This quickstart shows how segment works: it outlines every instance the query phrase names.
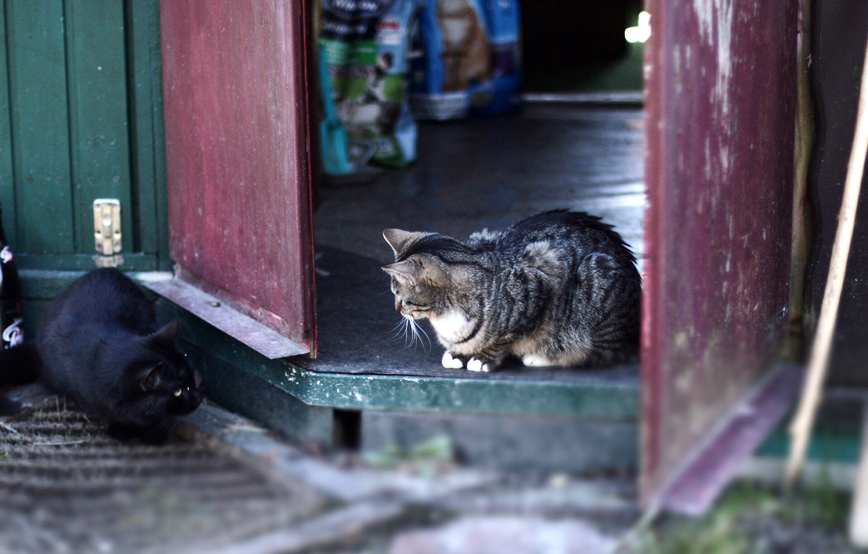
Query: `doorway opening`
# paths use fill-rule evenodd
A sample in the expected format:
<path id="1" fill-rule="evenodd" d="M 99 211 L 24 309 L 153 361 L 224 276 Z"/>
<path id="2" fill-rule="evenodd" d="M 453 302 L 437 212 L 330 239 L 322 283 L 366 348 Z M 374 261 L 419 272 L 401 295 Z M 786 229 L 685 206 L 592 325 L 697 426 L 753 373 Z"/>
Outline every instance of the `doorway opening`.
<path id="1" fill-rule="evenodd" d="M 627 44 L 623 31 L 638 20 L 639 3 L 628 1 L 597 15 L 598 34 L 572 32 L 570 40 L 553 41 L 541 28 L 559 17 L 554 3 L 543 18 L 537 8 L 523 15 L 525 72 L 524 103 L 519 113 L 444 122 L 419 121 L 416 163 L 407 168 L 376 171 L 356 178 L 324 179 L 315 184 L 314 232 L 316 245 L 318 354 L 315 360 L 299 359 L 296 363 L 315 373 L 364 375 L 395 380 L 395 397 L 372 402 L 378 408 L 387 405 L 396 410 L 467 414 L 516 413 L 631 420 L 634 431 L 619 436 L 635 450 L 639 399 L 639 368 L 636 364 L 601 370 L 533 368 L 510 364 L 489 375 L 441 367 L 442 348 L 425 320 L 426 335 L 413 340 L 402 333 L 387 275 L 380 268 L 395 260 L 381 234 L 385 228 L 439 232 L 462 240 L 475 231 L 502 229 L 523 218 L 549 209 L 564 208 L 599 215 L 620 233 L 636 255 L 641 271 L 644 248 L 642 220 L 645 202 L 641 76 L 641 44 Z M 476 385 L 478 397 L 455 392 L 457 382 Z M 606 45 L 604 30 L 614 25 L 618 39 Z M 397 383 L 427 379 L 411 392 Z M 576 16 L 592 28 L 595 20 L 568 13 Z M 367 444 L 363 414 L 361 444 Z M 598 394 L 596 402 L 577 401 Z M 636 456 L 621 462 L 634 467 Z"/>

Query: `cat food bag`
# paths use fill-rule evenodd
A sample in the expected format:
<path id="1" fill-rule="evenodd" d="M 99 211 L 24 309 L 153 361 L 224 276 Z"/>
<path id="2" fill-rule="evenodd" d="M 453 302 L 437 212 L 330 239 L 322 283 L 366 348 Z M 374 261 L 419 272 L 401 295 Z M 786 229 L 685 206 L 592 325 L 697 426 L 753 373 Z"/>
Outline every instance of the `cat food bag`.
<path id="1" fill-rule="evenodd" d="M 520 28 L 518 0 L 426 0 L 426 5 L 419 18 L 417 43 L 422 54 L 413 62 L 410 100 L 413 112 L 418 118 L 444 120 L 476 115 L 488 115 L 513 111 L 520 107 Z"/>
<path id="2" fill-rule="evenodd" d="M 424 0 L 322 0 L 320 44 L 327 68 L 334 110 L 345 132 L 333 135 L 330 140 L 345 140 L 350 172 L 361 171 L 368 163 L 396 167 L 404 166 L 415 160 L 417 127 L 408 106 L 406 90 L 408 68 L 407 57 L 410 45 L 410 27 Z"/>

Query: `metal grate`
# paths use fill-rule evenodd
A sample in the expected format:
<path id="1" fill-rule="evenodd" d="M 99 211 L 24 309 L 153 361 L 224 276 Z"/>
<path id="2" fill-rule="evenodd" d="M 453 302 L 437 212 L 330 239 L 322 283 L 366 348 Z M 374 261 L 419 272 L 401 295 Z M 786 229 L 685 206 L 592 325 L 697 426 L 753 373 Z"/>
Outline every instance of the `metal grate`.
<path id="1" fill-rule="evenodd" d="M 222 442 L 201 439 L 177 440 L 163 446 L 116 442 L 105 435 L 104 428 L 53 398 L 0 423 L 0 552 L 52 554 L 71 552 L 93 553 L 202 552 L 284 527 L 316 512 L 323 505 L 320 495 L 302 485 L 263 472 Z"/>

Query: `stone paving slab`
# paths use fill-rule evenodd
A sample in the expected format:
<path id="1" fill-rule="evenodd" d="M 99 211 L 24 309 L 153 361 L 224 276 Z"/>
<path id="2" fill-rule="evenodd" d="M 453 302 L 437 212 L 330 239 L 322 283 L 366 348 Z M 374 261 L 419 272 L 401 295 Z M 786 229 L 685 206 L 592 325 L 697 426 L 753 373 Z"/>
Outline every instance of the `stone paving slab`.
<path id="1" fill-rule="evenodd" d="M 604 554 L 608 554 L 615 546 L 614 540 L 601 534 L 592 524 L 575 519 L 554 521 L 530 517 L 504 516 L 464 518 L 433 529 L 407 531 L 399 534 L 392 544 L 388 554 Z"/>
<path id="2" fill-rule="evenodd" d="M 260 554 L 308 552 L 343 554 L 424 554 L 428 552 L 472 554 L 502 553 L 565 554 L 576 552 L 595 554 L 611 551 L 615 538 L 638 519 L 634 485 L 631 479 L 601 478 L 577 481 L 562 473 L 541 481 L 537 476 L 517 476 L 491 470 L 456 468 L 435 475 L 421 476 L 394 470 L 375 470 L 364 467 L 343 467 L 339 459 L 308 455 L 296 447 L 274 437 L 244 419 L 207 404 L 185 420 L 187 424 L 257 456 L 261 462 L 347 504 L 341 508 L 298 525 L 225 548 L 220 554 Z"/>
<path id="3" fill-rule="evenodd" d="M 431 501 L 464 491 L 492 485 L 503 480 L 503 474 L 495 471 L 475 469 L 460 469 L 437 476 L 437 480 L 400 472 L 374 470 L 363 467 L 340 467 L 334 462 L 324 458 L 307 455 L 291 444 L 277 440 L 260 428 L 240 417 L 213 406 L 203 405 L 200 409 L 186 418 L 184 422 L 225 441 L 261 459 L 276 471 L 284 473 L 302 481 L 326 494 L 345 502 L 353 502 L 376 498 L 388 497 L 416 503 Z"/>

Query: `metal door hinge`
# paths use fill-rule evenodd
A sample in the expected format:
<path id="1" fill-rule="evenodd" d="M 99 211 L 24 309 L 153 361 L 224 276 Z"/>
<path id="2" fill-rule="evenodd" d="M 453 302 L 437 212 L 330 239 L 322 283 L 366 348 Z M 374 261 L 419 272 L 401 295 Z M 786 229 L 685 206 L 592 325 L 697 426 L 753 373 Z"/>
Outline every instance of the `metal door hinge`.
<path id="1" fill-rule="evenodd" d="M 95 246 L 98 254 L 95 258 L 96 267 L 115 267 L 123 264 L 121 224 L 120 213 L 120 202 L 116 199 L 97 199 L 93 201 L 94 216 Z"/>

